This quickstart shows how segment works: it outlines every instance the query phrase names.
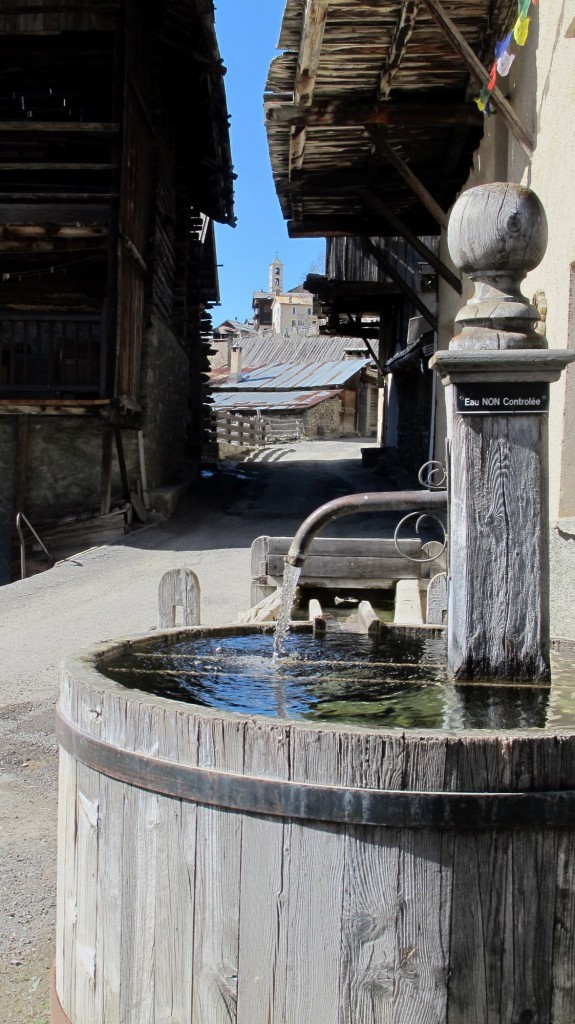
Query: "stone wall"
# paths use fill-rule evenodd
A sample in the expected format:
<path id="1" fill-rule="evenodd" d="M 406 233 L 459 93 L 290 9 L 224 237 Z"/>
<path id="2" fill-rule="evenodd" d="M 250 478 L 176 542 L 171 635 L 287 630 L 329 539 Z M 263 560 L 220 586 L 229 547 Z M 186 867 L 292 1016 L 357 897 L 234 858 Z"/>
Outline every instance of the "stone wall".
<path id="1" fill-rule="evenodd" d="M 18 511 L 24 511 L 34 524 L 58 518 L 74 510 L 99 507 L 101 494 L 102 434 L 109 428 L 103 420 L 83 417 L 30 416 L 29 421 L 28 460 L 26 495 L 22 510 L 14 508 L 17 452 L 17 418 L 3 416 L 0 420 L 0 465 L 2 469 L 3 481 L 0 515 L 12 517 Z M 129 477 L 137 480 L 137 442 L 134 432 L 123 431 L 124 445 Z M 117 457 L 114 448 L 112 492 L 114 502 L 123 498 Z"/>
<path id="2" fill-rule="evenodd" d="M 145 459 L 148 487 L 152 489 L 183 478 L 186 472 L 186 435 L 190 417 L 189 399 L 190 391 L 190 372 L 188 355 L 173 333 L 158 317 L 153 316 L 145 330 L 143 344 L 141 387 Z"/>
<path id="3" fill-rule="evenodd" d="M 342 435 L 341 420 L 341 414 L 342 402 L 337 396 L 319 403 L 307 411 L 304 415 L 304 424 L 305 434 L 307 438 L 324 437 L 338 437 Z"/>

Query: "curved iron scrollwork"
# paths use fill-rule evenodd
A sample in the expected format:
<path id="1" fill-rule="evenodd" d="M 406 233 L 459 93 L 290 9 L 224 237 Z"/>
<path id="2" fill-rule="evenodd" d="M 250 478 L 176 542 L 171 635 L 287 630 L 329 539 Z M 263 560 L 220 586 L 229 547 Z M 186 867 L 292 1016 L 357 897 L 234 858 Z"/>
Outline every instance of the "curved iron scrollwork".
<path id="1" fill-rule="evenodd" d="M 418 480 L 421 485 L 427 489 L 432 491 L 447 490 L 447 466 L 437 460 L 429 460 L 422 465 L 418 473 Z"/>
<path id="2" fill-rule="evenodd" d="M 397 551 L 400 556 L 414 562 L 431 562 L 440 558 L 447 546 L 447 533 L 446 524 L 436 512 L 425 512 L 415 511 L 409 513 L 400 520 L 396 527 L 394 534 L 394 543 Z M 420 557 L 414 557 L 402 549 L 399 537 L 400 532 L 407 522 L 415 517 L 415 534 L 419 538 L 426 522 L 433 521 L 439 525 L 443 537 L 443 541 L 434 541 L 441 545 L 439 550 L 433 554 Z"/>

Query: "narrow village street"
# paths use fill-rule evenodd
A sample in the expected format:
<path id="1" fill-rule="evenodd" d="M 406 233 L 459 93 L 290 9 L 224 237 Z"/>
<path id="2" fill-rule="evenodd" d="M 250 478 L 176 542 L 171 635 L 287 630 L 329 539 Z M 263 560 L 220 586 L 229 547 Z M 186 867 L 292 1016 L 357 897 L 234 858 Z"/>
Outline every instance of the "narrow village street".
<path id="1" fill-rule="evenodd" d="M 361 448 L 373 444 L 373 440 L 347 439 L 293 442 L 255 451 L 244 463 L 230 461 L 207 470 L 170 519 L 131 534 L 123 543 L 89 549 L 60 563 L 50 571 L 0 589 L 0 735 L 3 741 L 0 768 L 0 971 L 4 980 L 0 1023 L 48 1024 L 49 970 L 55 953 L 57 768 L 54 722 L 61 662 L 66 655 L 102 640 L 141 633 L 157 627 L 157 582 L 168 568 L 191 567 L 199 577 L 202 593 L 202 623 L 208 625 L 231 623 L 250 606 L 250 545 L 261 534 L 292 536 L 303 519 L 319 505 L 342 494 L 385 489 L 386 482 L 361 463 Z M 331 526 L 330 534 L 377 535 L 382 528 L 381 517 L 353 515 Z"/>

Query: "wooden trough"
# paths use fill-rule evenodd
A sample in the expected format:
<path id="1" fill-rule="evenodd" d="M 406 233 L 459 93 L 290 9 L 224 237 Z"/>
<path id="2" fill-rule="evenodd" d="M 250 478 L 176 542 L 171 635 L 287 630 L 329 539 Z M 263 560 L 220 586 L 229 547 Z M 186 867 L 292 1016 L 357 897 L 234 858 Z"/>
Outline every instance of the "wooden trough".
<path id="1" fill-rule="evenodd" d="M 568 1024 L 575 1019 L 573 845 L 575 838 L 575 735 L 543 730 L 504 733 L 384 730 L 324 725 L 218 712 L 125 689 L 96 670 L 117 647 L 104 646 L 69 662 L 63 674 L 58 726 L 60 754 L 58 919 L 54 1019 L 81 1024 L 451 1024 Z M 186 636 L 224 636 L 267 631 L 267 626 L 186 630 Z M 148 638 L 131 642 L 143 650 L 156 643 Z"/>

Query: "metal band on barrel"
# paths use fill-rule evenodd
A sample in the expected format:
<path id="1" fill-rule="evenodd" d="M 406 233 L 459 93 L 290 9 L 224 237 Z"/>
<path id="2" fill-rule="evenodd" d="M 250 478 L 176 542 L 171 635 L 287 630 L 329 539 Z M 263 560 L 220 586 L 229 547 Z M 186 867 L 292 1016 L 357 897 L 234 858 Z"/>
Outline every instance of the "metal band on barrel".
<path id="1" fill-rule="evenodd" d="M 86 766 L 105 776 L 141 789 L 222 809 L 255 814 L 344 824 L 406 828 L 470 828 L 519 827 L 530 828 L 575 826 L 575 789 L 510 792 L 442 792 L 364 789 L 315 784 L 243 775 L 187 765 L 123 749 L 84 733 L 58 713 L 56 730 L 58 742 L 73 757 Z"/>

